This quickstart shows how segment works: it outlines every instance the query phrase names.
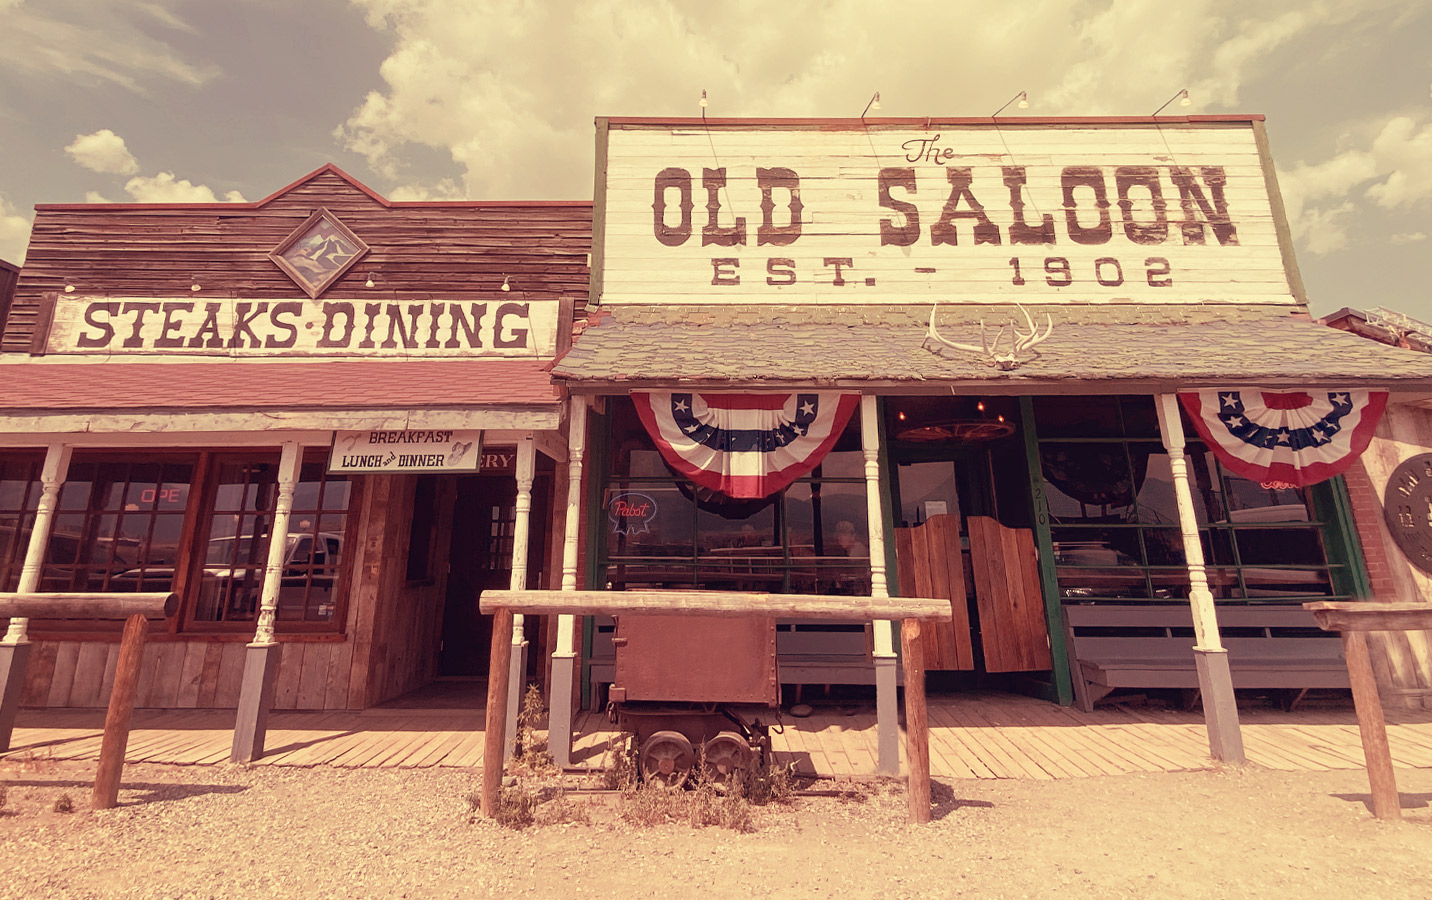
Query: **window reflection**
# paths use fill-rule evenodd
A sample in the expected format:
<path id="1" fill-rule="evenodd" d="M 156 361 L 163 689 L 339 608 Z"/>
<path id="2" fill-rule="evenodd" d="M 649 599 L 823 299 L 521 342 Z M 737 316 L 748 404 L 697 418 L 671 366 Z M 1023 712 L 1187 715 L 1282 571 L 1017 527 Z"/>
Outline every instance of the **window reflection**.
<path id="1" fill-rule="evenodd" d="M 1072 600 L 1186 598 L 1189 588 L 1171 461 L 1159 441 L 1109 439 L 1080 441 L 1060 439 L 1079 435 L 1096 418 L 1107 421 L 1117 408 L 1106 399 L 1061 398 L 1063 405 L 1035 403 L 1037 416 L 1046 411 L 1053 423 L 1049 429 L 1039 420 L 1040 454 L 1061 595 Z M 1188 473 L 1195 517 L 1199 525 L 1210 591 L 1220 600 L 1288 599 L 1334 595 L 1334 582 L 1309 492 L 1276 484 L 1260 484 L 1222 470 L 1212 453 L 1197 440 L 1187 447 Z M 1139 422 L 1138 433 L 1147 433 L 1147 415 L 1131 416 L 1131 398 L 1122 398 L 1123 428 Z"/>

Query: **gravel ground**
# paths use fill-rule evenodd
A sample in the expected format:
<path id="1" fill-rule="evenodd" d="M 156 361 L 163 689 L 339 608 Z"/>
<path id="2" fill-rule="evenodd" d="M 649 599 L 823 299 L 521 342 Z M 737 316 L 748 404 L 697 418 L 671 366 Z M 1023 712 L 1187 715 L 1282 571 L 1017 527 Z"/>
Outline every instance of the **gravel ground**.
<path id="1" fill-rule="evenodd" d="M 673 898 L 753 894 L 774 897 L 927 898 L 931 897 L 1388 898 L 1432 898 L 1432 770 L 1399 770 L 1406 821 L 1388 824 L 1373 820 L 1366 806 L 1366 777 L 1359 771 L 1290 774 L 1252 768 L 1053 781 L 962 781 L 936 784 L 937 820 L 929 826 L 906 825 L 903 793 L 889 784 L 846 786 L 846 798 L 812 797 L 756 810 L 754 833 L 676 824 L 638 826 L 622 821 L 613 795 L 568 795 L 591 821 L 510 830 L 472 817 L 465 797 L 478 786 L 475 770 L 376 770 L 128 766 L 119 809 L 87 812 L 92 766 L 68 762 L 0 760 L 0 780 L 9 795 L 0 816 L 0 897 L 268 898 L 569 897 Z M 51 808 L 62 793 L 71 796 L 77 811 L 66 815 Z"/>

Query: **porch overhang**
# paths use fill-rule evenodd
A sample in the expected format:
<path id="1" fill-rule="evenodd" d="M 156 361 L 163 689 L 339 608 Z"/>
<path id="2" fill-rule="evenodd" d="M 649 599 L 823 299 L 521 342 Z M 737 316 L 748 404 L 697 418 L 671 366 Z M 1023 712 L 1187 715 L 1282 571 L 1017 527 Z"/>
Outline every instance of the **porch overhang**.
<path id="1" fill-rule="evenodd" d="M 0 441 L 11 445 L 41 434 L 178 434 L 241 432 L 317 432 L 370 429 L 471 429 L 517 431 L 556 431 L 563 419 L 560 394 L 540 361 L 478 360 L 357 360 L 288 362 L 236 361 L 178 362 L 81 362 L 28 360 L 0 368 Z"/>
<path id="2" fill-rule="evenodd" d="M 781 390 L 815 385 L 894 394 L 954 390 L 996 394 L 1065 393 L 1160 393 L 1247 384 L 1264 388 L 1359 387 L 1391 389 L 1411 400 L 1432 396 L 1432 355 L 1387 346 L 1313 322 L 1300 304 L 1124 304 L 1024 306 L 1040 327 L 1052 322 L 1052 335 L 1023 355 L 1018 367 L 1005 371 L 987 363 L 978 352 L 956 349 L 928 337 L 931 306 L 858 305 L 767 306 L 733 305 L 617 305 L 592 314 L 571 350 L 552 366 L 552 374 L 573 393 L 612 393 L 678 384 L 698 389 Z M 943 303 L 936 311 L 939 334 L 959 343 L 979 345 L 982 322 L 991 337 L 1003 325 L 1026 325 L 1016 305 Z"/>

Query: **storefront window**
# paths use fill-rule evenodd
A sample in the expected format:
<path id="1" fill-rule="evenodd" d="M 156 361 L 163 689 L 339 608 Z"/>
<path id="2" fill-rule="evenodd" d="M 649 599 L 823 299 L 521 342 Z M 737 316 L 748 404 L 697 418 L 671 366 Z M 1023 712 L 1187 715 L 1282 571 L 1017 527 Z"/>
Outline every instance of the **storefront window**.
<path id="1" fill-rule="evenodd" d="M 14 591 L 18 584 L 41 491 L 39 478 L 42 459 L 38 454 L 0 458 L 0 591 Z"/>
<path id="2" fill-rule="evenodd" d="M 610 453 L 601 509 L 606 583 L 614 589 L 700 589 L 835 594 L 868 594 L 871 585 L 864 473 L 858 422 L 853 420 L 832 451 L 811 474 L 770 497 L 748 500 L 733 499 L 701 487 L 668 468 L 644 431 L 629 400 L 610 401 Z"/>
<path id="3" fill-rule="evenodd" d="M 255 620 L 260 602 L 277 498 L 278 457 L 221 456 L 214 460 L 214 497 L 192 616 L 194 623 L 249 623 Z M 277 611 L 278 622 L 319 626 L 335 619 L 350 484 L 341 476 L 329 476 L 321 459 L 302 463 L 285 545 Z"/>
<path id="4" fill-rule="evenodd" d="M 240 630 L 252 628 L 259 602 L 277 498 L 278 454 L 206 453 L 146 453 L 144 457 L 92 452 L 75 454 L 59 494 L 39 584 L 41 592 L 181 592 L 184 630 Z M 340 626 L 340 586 L 350 489 L 347 479 L 327 475 L 325 461 L 317 456 L 302 463 L 289 526 L 278 604 L 279 630 L 332 630 Z M 34 453 L 0 453 L 0 576 L 7 590 L 15 590 L 41 492 L 41 457 Z M 122 623 L 45 620 L 36 630 L 113 631 Z"/>
<path id="5" fill-rule="evenodd" d="M 1160 442 L 1147 440 L 1150 423 L 1156 428 L 1152 398 L 1145 397 L 1037 398 L 1035 411 L 1060 592 L 1066 602 L 1187 598 L 1188 579 L 1170 461 Z M 1210 590 L 1218 600 L 1257 602 L 1293 602 L 1335 596 L 1336 565 L 1330 564 L 1310 491 L 1256 483 L 1224 470 L 1201 442 L 1191 438 L 1187 448 L 1189 481 L 1206 562 Z M 1196 435 L 1191 425 L 1185 424 L 1186 435 Z M 1099 435 L 1094 424 L 1109 429 Z"/>
<path id="6" fill-rule="evenodd" d="M 59 511 L 53 522 L 40 589 L 47 592 L 171 591 L 180 555 L 180 545 L 195 467 L 193 456 L 169 460 L 73 461 L 59 497 Z"/>

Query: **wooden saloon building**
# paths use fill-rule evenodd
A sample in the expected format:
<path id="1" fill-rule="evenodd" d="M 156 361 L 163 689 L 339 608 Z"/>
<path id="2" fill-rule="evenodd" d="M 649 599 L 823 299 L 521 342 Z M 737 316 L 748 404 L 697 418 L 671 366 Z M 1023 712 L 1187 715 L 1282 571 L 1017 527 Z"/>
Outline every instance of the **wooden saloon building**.
<path id="1" fill-rule="evenodd" d="M 1116 687 L 1201 689 L 1215 757 L 1241 759 L 1233 688 L 1301 690 L 1348 684 L 1336 637 L 1317 631 L 1303 601 L 1372 597 L 1365 542 L 1382 540 L 1382 509 L 1359 460 L 1387 404 L 1426 403 L 1432 383 L 1429 357 L 1365 341 L 1310 320 L 1261 116 L 1114 119 L 720 120 L 598 119 L 592 279 L 585 329 L 553 368 L 586 431 L 588 583 L 597 590 L 724 590 L 843 595 L 949 597 L 952 622 L 922 631 L 925 663 L 944 686 L 1016 688 L 1087 706 Z M 896 624 L 777 623 L 779 681 L 876 684 L 882 770 L 895 770 Z M 621 676 L 608 627 L 596 619 L 567 651 L 583 661 L 589 690 Z M 1379 664 L 1417 697 L 1432 691 L 1427 653 L 1394 653 Z"/>
<path id="2" fill-rule="evenodd" d="M 330 164 L 255 203 L 40 205 L 0 351 L 0 590 L 52 593 L 178 592 L 179 613 L 152 625 L 137 701 L 143 707 L 236 707 L 245 688 L 245 668 L 265 676 L 272 708 L 317 710 L 367 708 L 447 675 L 485 674 L 489 634 L 473 600 L 483 588 L 511 586 L 515 542 L 521 559 L 529 539 L 516 520 L 530 521 L 531 569 L 518 568 L 536 587 L 549 577 L 547 534 L 560 533 L 565 471 L 564 405 L 545 368 L 569 341 L 572 315 L 586 304 L 591 204 L 543 202 L 389 202 Z M 15 706 L 104 706 L 114 674 L 120 622 L 16 618 L 1 645 L 8 733 Z"/>
<path id="3" fill-rule="evenodd" d="M 670 651 L 633 668 L 612 619 L 572 613 L 592 592 L 651 591 L 820 596 L 839 612 L 886 595 L 948 599 L 950 619 L 919 636 L 932 687 L 1017 689 L 1086 707 L 1119 687 L 1201 689 L 1215 757 L 1241 759 L 1234 688 L 1298 691 L 1347 685 L 1336 639 L 1317 631 L 1302 602 L 1380 596 L 1432 600 L 1388 529 L 1406 520 L 1392 469 L 1422 450 L 1387 431 L 1432 401 L 1432 357 L 1314 323 L 1297 269 L 1261 116 L 1108 119 L 598 120 L 594 203 L 389 203 L 330 165 L 255 204 L 41 206 L 0 349 L 0 576 L 5 591 L 105 593 L 173 588 L 181 610 L 153 629 L 140 706 L 235 707 L 305 709 L 366 708 L 443 676 L 484 672 L 489 635 L 473 600 L 489 588 L 545 588 L 566 598 L 565 613 L 516 626 L 545 650 L 513 673 L 548 681 L 554 755 L 567 762 L 572 708 L 625 698 L 641 668 L 660 686 L 734 683 L 735 658 Z M 787 700 L 804 685 L 871 685 L 880 711 L 880 770 L 895 771 L 898 622 L 775 620 L 759 688 Z M 0 649 L 9 706 L 91 706 L 104 702 L 118 629 L 102 622 L 13 620 Z M 1414 705 L 1432 695 L 1432 645 L 1420 634 L 1379 644 L 1383 685 Z"/>

